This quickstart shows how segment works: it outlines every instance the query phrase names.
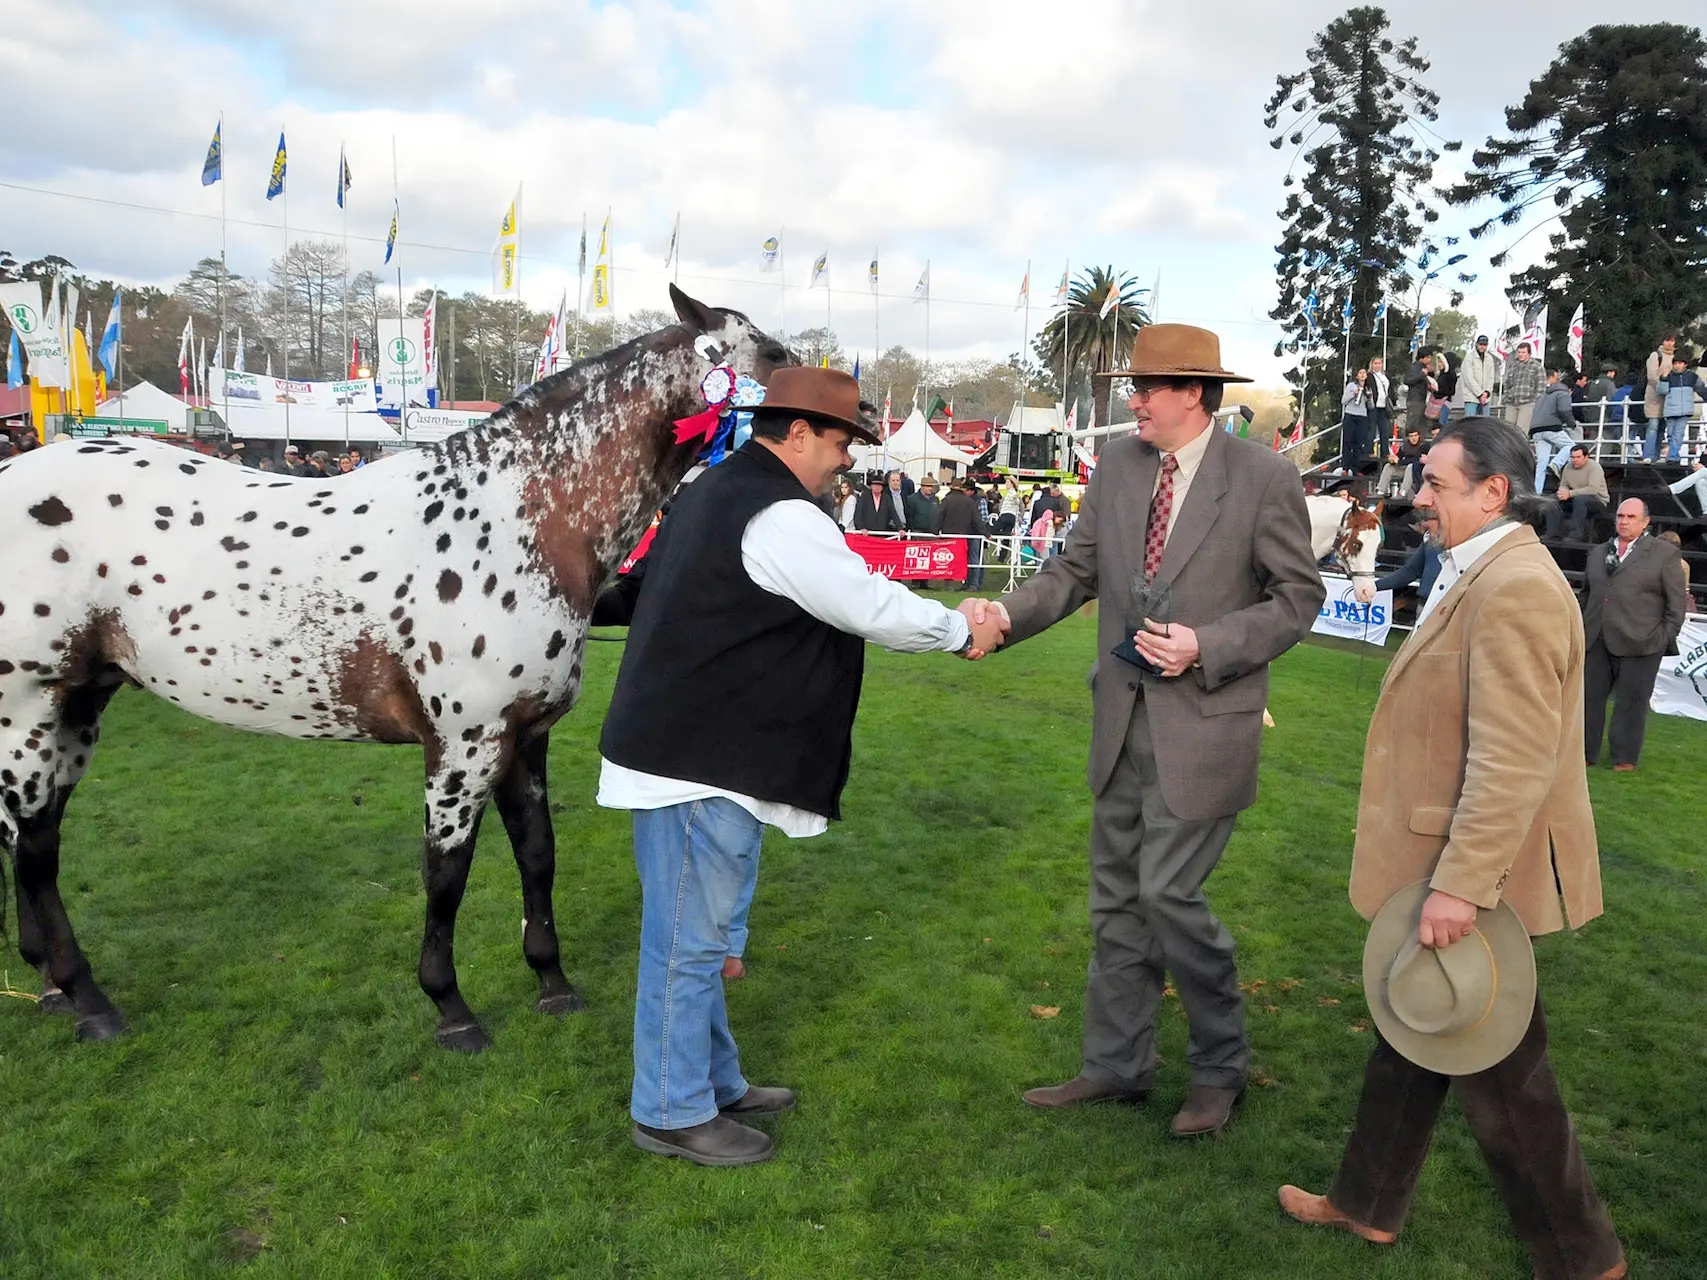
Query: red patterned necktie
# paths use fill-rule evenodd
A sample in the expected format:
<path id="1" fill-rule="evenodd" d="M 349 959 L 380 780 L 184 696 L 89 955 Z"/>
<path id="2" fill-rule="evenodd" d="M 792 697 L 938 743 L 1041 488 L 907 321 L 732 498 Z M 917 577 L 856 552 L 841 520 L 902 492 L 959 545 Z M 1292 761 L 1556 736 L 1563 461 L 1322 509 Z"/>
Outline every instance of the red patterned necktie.
<path id="1" fill-rule="evenodd" d="M 1153 582 L 1159 573 L 1166 541 L 1173 502 L 1173 480 L 1178 467 L 1176 455 L 1163 454 L 1158 483 L 1149 508 L 1144 556 L 1144 575 L 1147 580 Z"/>

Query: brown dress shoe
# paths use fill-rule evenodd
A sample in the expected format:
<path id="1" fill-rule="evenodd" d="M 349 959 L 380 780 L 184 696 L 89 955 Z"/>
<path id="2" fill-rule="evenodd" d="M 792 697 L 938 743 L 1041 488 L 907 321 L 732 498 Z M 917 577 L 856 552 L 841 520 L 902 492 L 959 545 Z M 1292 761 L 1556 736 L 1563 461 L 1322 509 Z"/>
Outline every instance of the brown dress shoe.
<path id="1" fill-rule="evenodd" d="M 632 1141 L 640 1149 L 656 1154 L 683 1158 L 693 1163 L 709 1166 L 734 1166 L 754 1164 L 769 1160 L 774 1154 L 775 1141 L 766 1134 L 720 1114 L 710 1121 L 683 1129 L 663 1130 L 636 1123 L 632 1132 Z"/>
<path id="2" fill-rule="evenodd" d="M 1281 1207 L 1292 1218 L 1307 1225 L 1331 1227 L 1347 1231 L 1369 1242 L 1384 1245 L 1394 1245 L 1399 1233 L 1382 1231 L 1356 1221 L 1335 1208 L 1324 1195 L 1311 1194 L 1293 1185 L 1284 1185 L 1279 1190 L 1278 1196 Z"/>
<path id="3" fill-rule="evenodd" d="M 1149 1090 L 1131 1090 L 1091 1080 L 1081 1075 L 1059 1085 L 1040 1087 L 1025 1091 L 1022 1096 L 1024 1102 L 1031 1106 L 1046 1109 L 1060 1109 L 1104 1102 L 1115 1102 L 1133 1105 L 1141 1103 L 1147 1098 Z"/>
<path id="4" fill-rule="evenodd" d="M 798 1099 L 792 1090 L 782 1087 L 749 1086 L 748 1090 L 739 1100 L 719 1108 L 720 1115 L 735 1116 L 770 1115 L 794 1110 Z"/>
<path id="5" fill-rule="evenodd" d="M 1632 772 L 1636 770 L 1637 766 L 1632 763 L 1621 763 L 1613 765 L 1613 772 Z"/>
<path id="6" fill-rule="evenodd" d="M 1192 1084 L 1186 1101 L 1171 1122 L 1170 1131 L 1174 1138 L 1191 1138 L 1219 1134 L 1227 1125 L 1235 1108 L 1243 1098 L 1243 1089 L 1230 1089 L 1198 1084 Z"/>

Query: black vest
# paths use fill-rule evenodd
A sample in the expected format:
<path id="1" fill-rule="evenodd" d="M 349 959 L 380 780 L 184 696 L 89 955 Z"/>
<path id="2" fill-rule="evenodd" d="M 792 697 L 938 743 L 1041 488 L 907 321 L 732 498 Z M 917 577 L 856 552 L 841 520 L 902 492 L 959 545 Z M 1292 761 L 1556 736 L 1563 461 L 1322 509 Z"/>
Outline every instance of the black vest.
<path id="1" fill-rule="evenodd" d="M 757 587 L 743 568 L 741 543 L 750 519 L 775 502 L 811 496 L 781 461 L 759 444 L 750 442 L 681 492 L 654 542 L 600 743 L 601 754 L 615 764 L 651 774 L 709 785 L 836 819 L 851 760 L 851 733 L 862 681 L 864 641 L 817 620 L 792 601 Z"/>

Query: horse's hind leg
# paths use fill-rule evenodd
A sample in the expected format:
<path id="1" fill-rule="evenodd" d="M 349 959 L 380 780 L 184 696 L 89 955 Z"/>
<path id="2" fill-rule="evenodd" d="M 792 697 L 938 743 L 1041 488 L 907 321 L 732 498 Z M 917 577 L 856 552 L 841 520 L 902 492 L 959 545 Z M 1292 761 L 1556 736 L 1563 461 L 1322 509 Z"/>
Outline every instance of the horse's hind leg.
<path id="1" fill-rule="evenodd" d="M 52 1013 L 68 1006 L 77 1016 L 77 1036 L 85 1040 L 107 1040 L 128 1031 L 126 1022 L 94 980 L 87 960 L 78 944 L 58 888 L 61 822 L 73 789 L 86 771 L 98 733 L 99 718 L 117 685 L 93 684 L 67 690 L 57 710 L 58 721 L 42 720 L 29 741 L 53 743 L 38 750 L 40 764 L 21 774 L 28 761 L 14 761 L 8 772 L 18 785 L 8 788 L 18 801 L 18 835 L 14 853 L 19 922 L 19 948 L 26 961 L 39 967 L 45 979 L 41 1008 Z"/>
<path id="2" fill-rule="evenodd" d="M 525 958 L 538 977 L 539 993 L 536 1010 L 560 1016 L 585 1008 L 585 1003 L 563 974 L 554 920 L 552 894 L 555 869 L 555 846 L 546 787 L 546 759 L 549 735 L 542 726 L 535 737 L 519 742 L 510 765 L 495 789 L 495 800 L 510 839 L 521 879 L 524 910 L 523 945 Z"/>

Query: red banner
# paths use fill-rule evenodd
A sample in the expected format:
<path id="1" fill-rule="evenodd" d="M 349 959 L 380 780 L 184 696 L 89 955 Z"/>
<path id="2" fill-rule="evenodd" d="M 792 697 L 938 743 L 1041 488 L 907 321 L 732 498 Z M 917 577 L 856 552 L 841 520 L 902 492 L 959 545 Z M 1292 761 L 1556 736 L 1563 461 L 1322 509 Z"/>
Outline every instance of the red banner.
<path id="1" fill-rule="evenodd" d="M 927 539 L 899 539 L 881 538 L 859 533 L 849 533 L 844 535 L 848 544 L 865 562 L 870 572 L 901 579 L 935 579 L 963 581 L 968 577 L 968 542 L 961 538 Z"/>
<path id="2" fill-rule="evenodd" d="M 868 571 L 899 579 L 937 579 L 963 582 L 968 576 L 969 553 L 967 540 L 960 538 L 930 539 L 904 539 L 884 538 L 858 533 L 845 534 L 846 543 L 865 561 Z M 656 533 L 655 524 L 646 533 L 636 548 L 620 565 L 618 574 L 626 574 L 648 553 Z"/>

